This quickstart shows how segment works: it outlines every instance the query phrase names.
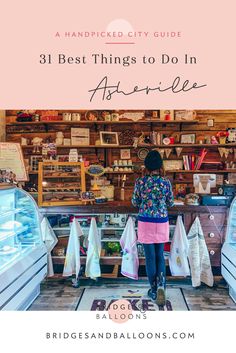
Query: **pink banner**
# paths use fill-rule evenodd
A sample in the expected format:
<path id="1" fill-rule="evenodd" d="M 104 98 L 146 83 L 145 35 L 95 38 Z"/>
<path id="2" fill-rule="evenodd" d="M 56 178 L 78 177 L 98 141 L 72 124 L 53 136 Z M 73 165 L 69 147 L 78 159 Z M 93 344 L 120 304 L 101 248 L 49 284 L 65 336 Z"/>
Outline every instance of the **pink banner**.
<path id="1" fill-rule="evenodd" d="M 69 109 L 116 109 L 162 109 L 166 108 L 185 109 L 235 109 L 235 22 L 236 4 L 234 0 L 218 2 L 212 0 L 195 2 L 186 0 L 172 1 L 154 1 L 149 0 L 142 2 L 121 0 L 117 3 L 105 1 L 90 2 L 74 1 L 42 0 L 36 3 L 29 0 L 4 2 L 1 8 L 0 36 L 1 44 L 0 67 L 1 80 L 0 91 L 0 109 L 34 108 L 43 109 L 52 108 Z"/>

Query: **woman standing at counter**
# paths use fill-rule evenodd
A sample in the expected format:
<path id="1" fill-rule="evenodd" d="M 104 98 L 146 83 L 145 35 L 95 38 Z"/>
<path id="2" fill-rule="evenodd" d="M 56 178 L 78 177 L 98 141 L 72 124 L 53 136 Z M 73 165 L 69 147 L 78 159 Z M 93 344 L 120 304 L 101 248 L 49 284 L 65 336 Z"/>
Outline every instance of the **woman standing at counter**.
<path id="1" fill-rule="evenodd" d="M 154 300 L 156 300 L 158 305 L 165 305 L 165 297 L 166 277 L 164 253 L 164 243 L 169 242 L 169 227 L 168 212 L 167 208 L 174 205 L 172 189 L 170 181 L 162 176 L 163 174 L 163 161 L 158 151 L 154 150 L 149 152 L 145 159 L 144 163 L 147 171 L 146 175 L 137 179 L 135 185 L 132 200 L 134 206 L 139 207 L 138 222 L 138 242 L 143 243 L 146 261 L 146 270 L 149 282 L 151 287 L 148 292 L 148 296 Z"/>

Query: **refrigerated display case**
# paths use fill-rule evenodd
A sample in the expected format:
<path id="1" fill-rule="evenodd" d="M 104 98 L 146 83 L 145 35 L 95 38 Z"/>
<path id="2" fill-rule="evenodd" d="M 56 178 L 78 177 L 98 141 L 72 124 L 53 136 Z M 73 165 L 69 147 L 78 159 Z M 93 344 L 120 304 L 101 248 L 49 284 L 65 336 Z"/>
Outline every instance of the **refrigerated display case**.
<path id="1" fill-rule="evenodd" d="M 236 303 L 236 197 L 232 200 L 231 207 L 230 206 L 228 221 L 226 234 L 226 238 L 222 248 L 221 256 L 222 270 L 222 275 L 225 279 L 229 286 L 229 294 Z"/>
<path id="2" fill-rule="evenodd" d="M 39 216 L 37 205 L 31 196 L 23 190 L 12 186 L 0 186 L 0 310 L 26 310 L 34 300 L 40 294 L 40 283 L 47 274 L 47 254 L 45 246 L 42 240 Z"/>

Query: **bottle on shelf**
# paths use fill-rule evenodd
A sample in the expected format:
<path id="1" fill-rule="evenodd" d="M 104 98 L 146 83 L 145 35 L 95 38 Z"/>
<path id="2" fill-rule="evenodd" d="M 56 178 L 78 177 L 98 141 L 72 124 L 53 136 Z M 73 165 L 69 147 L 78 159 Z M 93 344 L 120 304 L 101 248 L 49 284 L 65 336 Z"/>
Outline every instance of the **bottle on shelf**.
<path id="1" fill-rule="evenodd" d="M 120 197 L 121 201 L 124 201 L 125 199 L 125 186 L 126 178 L 126 174 L 124 174 L 122 178 L 122 184 L 121 188 Z"/>

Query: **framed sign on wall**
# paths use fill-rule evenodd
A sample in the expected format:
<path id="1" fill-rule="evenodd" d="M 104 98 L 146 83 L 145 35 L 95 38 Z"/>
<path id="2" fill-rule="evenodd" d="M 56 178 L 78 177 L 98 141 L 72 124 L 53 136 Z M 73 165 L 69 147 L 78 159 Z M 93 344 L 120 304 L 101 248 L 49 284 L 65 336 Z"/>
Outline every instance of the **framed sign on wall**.
<path id="1" fill-rule="evenodd" d="M 227 141 L 228 143 L 232 143 L 236 142 L 236 128 L 227 128 L 228 135 L 227 137 Z"/>
<path id="2" fill-rule="evenodd" d="M 21 145 L 18 143 L 1 142 L 0 145 L 0 169 L 5 170 L 10 170 L 14 173 L 16 174 L 16 180 L 19 181 L 27 181 L 28 179 L 28 174 L 27 174 L 23 156 Z"/>

